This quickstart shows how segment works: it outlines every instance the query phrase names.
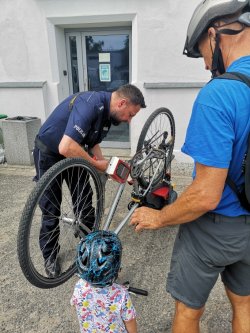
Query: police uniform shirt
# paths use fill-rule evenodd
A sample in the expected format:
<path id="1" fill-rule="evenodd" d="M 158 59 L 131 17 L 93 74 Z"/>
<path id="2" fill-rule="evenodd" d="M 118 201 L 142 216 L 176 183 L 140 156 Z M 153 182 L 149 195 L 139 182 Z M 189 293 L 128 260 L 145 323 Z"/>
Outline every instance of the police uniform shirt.
<path id="1" fill-rule="evenodd" d="M 111 94 L 110 92 L 85 92 L 74 96 L 70 96 L 61 103 L 56 108 L 44 123 L 40 130 L 38 135 L 40 139 L 52 152 L 57 153 L 59 144 L 64 134 L 68 136 L 81 145 L 85 145 L 92 147 L 96 144 L 101 142 L 106 135 L 109 129 L 111 124 L 109 115 Z M 71 98 L 76 97 L 73 103 Z"/>

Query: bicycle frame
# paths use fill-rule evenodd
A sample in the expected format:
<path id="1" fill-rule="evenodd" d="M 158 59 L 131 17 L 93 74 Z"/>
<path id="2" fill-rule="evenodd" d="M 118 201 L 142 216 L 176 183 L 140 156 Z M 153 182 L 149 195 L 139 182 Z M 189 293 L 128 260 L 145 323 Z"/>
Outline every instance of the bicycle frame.
<path id="1" fill-rule="evenodd" d="M 108 215 L 104 224 L 103 230 L 108 230 L 110 226 L 111 222 L 116 210 L 126 185 L 126 182 L 120 184 L 116 195 L 112 205 L 109 210 L 109 211 Z M 114 233 L 118 234 L 122 229 L 127 222 L 128 221 L 135 210 L 139 206 L 139 202 L 135 202 L 127 214 L 124 218 L 119 224 L 114 231 Z M 157 167 L 153 176 L 148 186 L 143 192 L 141 195 L 141 198 L 144 198 L 150 189 L 160 167 L 161 167 L 162 163 L 165 163 L 165 159 L 161 160 Z M 155 149 L 151 149 L 151 154 L 154 150 Z M 144 162 L 147 157 L 142 161 Z M 146 155 L 149 156 L 149 155 L 150 154 Z"/>

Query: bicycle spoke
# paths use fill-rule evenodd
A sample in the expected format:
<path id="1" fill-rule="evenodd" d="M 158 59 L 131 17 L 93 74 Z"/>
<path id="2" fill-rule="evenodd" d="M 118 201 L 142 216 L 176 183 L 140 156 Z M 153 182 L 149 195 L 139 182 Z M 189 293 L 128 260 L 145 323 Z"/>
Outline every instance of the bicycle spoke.
<path id="1" fill-rule="evenodd" d="M 86 162 L 81 159 L 65 159 L 53 167 L 41 178 L 28 199 L 21 218 L 18 238 L 19 260 L 22 269 L 27 279 L 33 284 L 42 288 L 49 288 L 54 287 L 64 282 L 76 271 L 75 260 L 76 246 L 81 238 L 90 230 L 91 224 L 94 229 L 99 227 L 103 207 L 102 186 L 97 172 Z M 61 274 L 54 278 L 49 278 L 45 273 L 44 262 L 48 255 L 58 257 L 61 267 Z M 46 220 L 46 227 L 42 222 Z M 90 224 L 85 227 L 85 222 Z"/>
<path id="2" fill-rule="evenodd" d="M 150 157 L 150 151 L 155 150 L 155 151 L 159 150 L 164 152 L 164 156 L 165 162 L 161 166 L 161 170 L 159 167 L 158 169 L 156 177 L 154 178 L 153 185 L 159 183 L 161 179 L 165 178 L 166 172 L 170 165 L 168 161 L 171 163 L 174 144 L 175 136 L 175 126 L 174 119 L 172 113 L 168 109 L 164 108 L 160 108 L 153 112 L 146 122 L 142 130 L 138 143 L 137 148 L 137 152 L 143 152 L 145 148 L 145 153 L 148 154 L 148 158 L 144 161 L 144 167 L 141 167 L 141 172 L 137 178 L 138 182 L 142 188 L 147 188 L 155 172 L 155 170 L 159 164 L 161 159 L 157 156 L 151 155 Z"/>

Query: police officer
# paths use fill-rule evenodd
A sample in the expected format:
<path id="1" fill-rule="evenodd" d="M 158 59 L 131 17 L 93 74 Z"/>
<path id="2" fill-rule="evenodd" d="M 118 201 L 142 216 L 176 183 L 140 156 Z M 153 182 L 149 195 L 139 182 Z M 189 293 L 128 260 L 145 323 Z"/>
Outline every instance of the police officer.
<path id="1" fill-rule="evenodd" d="M 90 163 L 100 171 L 105 171 L 108 165 L 108 161 L 103 156 L 99 144 L 107 134 L 110 128 L 111 124 L 116 125 L 122 122 L 130 122 L 133 117 L 139 112 L 140 108 L 146 107 L 142 93 L 138 88 L 130 84 L 128 84 L 113 92 L 96 92 L 92 91 L 84 92 L 70 96 L 57 106 L 42 126 L 35 140 L 34 157 L 36 172 L 35 180 L 37 180 L 52 166 L 57 162 L 67 157 L 81 157 Z M 60 274 L 60 265 L 57 259 L 60 247 L 58 243 L 59 234 L 58 217 L 52 221 L 45 216 L 60 216 L 60 208 L 57 203 L 61 201 L 61 191 L 58 185 L 54 184 L 54 192 L 58 198 L 53 197 L 48 193 L 44 194 L 39 204 L 43 214 L 42 223 L 40 234 L 40 246 L 45 262 L 45 270 L 47 275 L 53 278 Z M 84 213 L 89 217 L 87 223 L 87 227 L 91 229 L 95 220 L 94 211 L 91 201 L 91 195 L 89 195 L 87 204 L 85 210 L 89 211 Z M 58 231 L 50 239 L 48 235 L 52 229 Z M 75 175 L 72 175 L 72 179 L 79 182 L 79 178 Z M 84 184 L 85 177 L 80 180 Z M 90 190 L 85 185 L 86 190 Z M 73 201 L 77 199 L 72 197 Z"/>

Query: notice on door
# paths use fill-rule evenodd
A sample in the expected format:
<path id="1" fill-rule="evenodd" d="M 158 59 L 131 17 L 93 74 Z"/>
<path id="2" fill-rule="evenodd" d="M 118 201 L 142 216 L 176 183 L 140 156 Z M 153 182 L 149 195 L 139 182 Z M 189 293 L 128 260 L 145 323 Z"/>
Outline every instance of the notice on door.
<path id="1" fill-rule="evenodd" d="M 99 62 L 107 62 L 105 63 L 110 62 L 110 53 L 99 53 Z"/>
<path id="2" fill-rule="evenodd" d="M 100 81 L 103 82 L 110 82 L 111 80 L 111 75 L 110 64 L 99 64 L 99 73 Z"/>

